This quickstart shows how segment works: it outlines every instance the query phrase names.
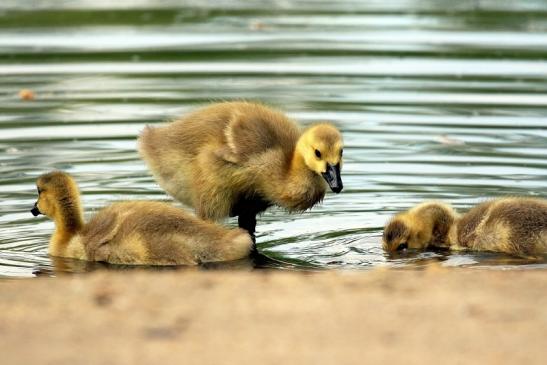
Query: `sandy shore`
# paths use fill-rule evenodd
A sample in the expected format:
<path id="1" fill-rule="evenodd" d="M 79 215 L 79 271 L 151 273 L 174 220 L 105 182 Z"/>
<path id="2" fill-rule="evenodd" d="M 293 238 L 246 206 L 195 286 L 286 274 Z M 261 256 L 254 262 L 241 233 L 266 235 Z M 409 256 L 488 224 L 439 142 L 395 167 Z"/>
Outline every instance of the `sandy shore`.
<path id="1" fill-rule="evenodd" d="M 332 364 L 399 363 L 413 364 L 436 363 L 489 363 L 544 363 L 547 356 L 547 271 L 486 271 L 466 269 L 429 269 L 424 271 L 379 270 L 364 272 L 301 273 L 276 271 L 156 272 L 97 272 L 90 274 L 0 282 L 0 352 L 3 364 L 190 364 L 276 364 L 283 363 Z"/>

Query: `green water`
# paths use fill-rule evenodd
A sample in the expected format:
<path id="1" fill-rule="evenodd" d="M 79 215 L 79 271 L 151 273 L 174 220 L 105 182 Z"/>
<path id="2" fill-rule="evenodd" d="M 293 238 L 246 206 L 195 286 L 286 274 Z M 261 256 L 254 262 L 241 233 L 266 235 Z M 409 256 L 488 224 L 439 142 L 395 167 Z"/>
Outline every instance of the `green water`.
<path id="1" fill-rule="evenodd" d="M 260 100 L 284 110 L 304 125 L 320 120 L 332 121 L 342 130 L 345 140 L 344 190 L 340 195 L 328 194 L 322 205 L 298 216 L 274 209 L 259 218 L 258 241 L 260 251 L 287 263 L 276 265 L 282 268 L 368 268 L 379 265 L 413 267 L 431 264 L 496 268 L 547 268 L 546 264 L 494 254 L 433 252 L 387 257 L 380 247 L 381 228 L 391 214 L 427 199 L 442 199 L 464 209 L 488 197 L 511 195 L 547 196 L 547 1 L 525 1 L 263 1 L 110 1 L 102 0 L 36 1 L 2 0 L 0 8 L 0 276 L 34 276 L 33 272 L 89 270 L 87 266 L 53 263 L 45 251 L 54 224 L 44 218 L 33 218 L 29 211 L 36 198 L 34 180 L 40 173 L 59 168 L 74 174 L 81 186 L 87 216 L 110 202 L 131 199 L 169 199 L 156 184 L 136 152 L 135 139 L 143 126 L 168 120 L 211 101 L 238 99 Z M 17 92 L 25 87 L 35 91 L 35 101 L 20 101 Z"/>

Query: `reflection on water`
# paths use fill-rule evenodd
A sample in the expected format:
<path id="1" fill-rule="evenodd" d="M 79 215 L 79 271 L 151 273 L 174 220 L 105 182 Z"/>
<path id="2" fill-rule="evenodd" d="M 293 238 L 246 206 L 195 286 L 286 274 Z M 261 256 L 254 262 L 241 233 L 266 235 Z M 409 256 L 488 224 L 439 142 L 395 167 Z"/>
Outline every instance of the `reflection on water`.
<path id="1" fill-rule="evenodd" d="M 281 108 L 305 125 L 318 120 L 330 120 L 342 129 L 346 143 L 343 194 L 327 196 L 323 205 L 301 215 L 290 215 L 275 209 L 260 217 L 258 233 L 259 248 L 274 260 L 259 265 L 282 268 L 367 268 L 378 265 L 414 268 L 429 264 L 499 268 L 546 268 L 547 264 L 493 254 L 429 252 L 392 257 L 385 255 L 380 246 L 381 228 L 390 215 L 426 199 L 443 199 L 463 209 L 488 197 L 508 195 L 547 196 L 547 3 L 541 0 L 520 1 L 474 0 L 447 3 L 434 1 L 289 1 L 266 3 L 259 1 L 214 1 L 183 5 L 178 1 L 131 1 L 132 7 L 94 0 L 24 2 L 5 0 L 0 4 L 0 259 L 0 276 L 24 277 L 42 273 L 87 271 L 102 265 L 52 261 L 45 252 L 53 224 L 43 218 L 33 218 L 29 212 L 35 199 L 34 179 L 40 174 L 55 168 L 72 172 L 82 187 L 87 216 L 110 202 L 125 199 L 168 199 L 152 179 L 135 151 L 135 138 L 144 125 L 169 120 L 211 100 L 256 99 Z M 19 101 L 18 92 L 27 87 L 36 93 L 35 101 Z M 255 264 L 247 262 L 227 265 L 249 269 Z"/>

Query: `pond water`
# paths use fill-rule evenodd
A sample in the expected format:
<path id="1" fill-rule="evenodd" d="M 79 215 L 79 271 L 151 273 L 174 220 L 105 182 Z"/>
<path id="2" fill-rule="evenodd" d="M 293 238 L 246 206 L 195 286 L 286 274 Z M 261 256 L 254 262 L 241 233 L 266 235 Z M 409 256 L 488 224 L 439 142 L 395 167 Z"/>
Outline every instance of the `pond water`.
<path id="1" fill-rule="evenodd" d="M 110 202 L 131 199 L 170 200 L 157 185 L 136 153 L 136 137 L 145 125 L 164 122 L 212 101 L 239 99 L 259 100 L 282 109 L 304 125 L 321 120 L 333 121 L 342 130 L 345 140 L 344 190 L 340 195 L 328 194 L 322 205 L 297 216 L 273 208 L 259 219 L 257 240 L 261 252 L 281 262 L 270 265 L 284 269 L 315 268 L 368 268 L 380 265 L 412 268 L 430 264 L 512 269 L 547 268 L 547 264 L 493 254 L 430 252 L 387 257 L 380 247 L 381 228 L 392 214 L 427 199 L 442 199 L 463 210 L 489 197 L 512 195 L 547 196 L 547 1 L 527 1 L 425 1 L 421 0 L 371 1 L 121 1 L 92 0 L 36 1 L 2 0 L 0 12 L 0 277 L 19 277 L 90 269 L 51 260 L 45 251 L 54 224 L 43 217 L 35 218 L 28 212 L 36 199 L 34 180 L 41 173 L 58 168 L 72 173 L 80 183 L 87 216 Z M 19 100 L 20 89 L 34 90 L 35 100 Z"/>

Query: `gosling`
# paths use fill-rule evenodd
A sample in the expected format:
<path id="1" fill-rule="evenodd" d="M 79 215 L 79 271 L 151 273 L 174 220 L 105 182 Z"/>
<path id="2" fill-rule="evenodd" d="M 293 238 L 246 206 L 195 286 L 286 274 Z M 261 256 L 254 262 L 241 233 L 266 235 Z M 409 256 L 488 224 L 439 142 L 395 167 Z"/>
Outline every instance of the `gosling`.
<path id="1" fill-rule="evenodd" d="M 240 259 L 250 254 L 253 243 L 246 231 L 239 229 L 226 229 L 218 225 L 200 220 L 166 203 L 159 202 L 139 201 L 118 202 L 102 209 L 85 225 L 79 191 L 75 181 L 69 174 L 59 171 L 55 171 L 42 175 L 37 179 L 38 199 L 31 211 L 34 216 L 44 214 L 55 221 L 55 230 L 49 242 L 49 255 L 92 261 L 100 261 L 115 264 L 156 265 L 194 265 L 205 262 L 227 261 Z"/>
<path id="2" fill-rule="evenodd" d="M 402 250 L 407 248 L 416 249 L 424 249 L 431 246 L 438 247 L 444 247 L 456 250 L 467 250 L 500 252 L 523 257 L 531 257 L 540 256 L 547 253 L 547 200 L 538 198 L 510 197 L 490 200 L 476 206 L 465 214 L 459 215 L 451 206 L 437 202 L 426 202 L 418 205 L 405 212 L 398 214 L 387 223 L 383 235 L 383 246 L 385 250 L 390 252 Z"/>
<path id="3" fill-rule="evenodd" d="M 200 218 L 214 221 L 230 216 L 238 216 L 239 227 L 245 229 L 254 237 L 257 215 L 275 204 L 292 212 L 302 212 L 322 201 L 328 185 L 333 192 L 338 193 L 344 188 L 341 177 L 343 142 L 340 132 L 332 125 L 324 123 L 314 125 L 302 132 L 295 123 L 280 112 L 260 104 L 247 102 L 225 102 L 211 105 L 190 114 L 177 121 L 161 127 L 146 127 L 139 139 L 139 151 L 161 187 L 176 199 L 193 207 Z"/>

